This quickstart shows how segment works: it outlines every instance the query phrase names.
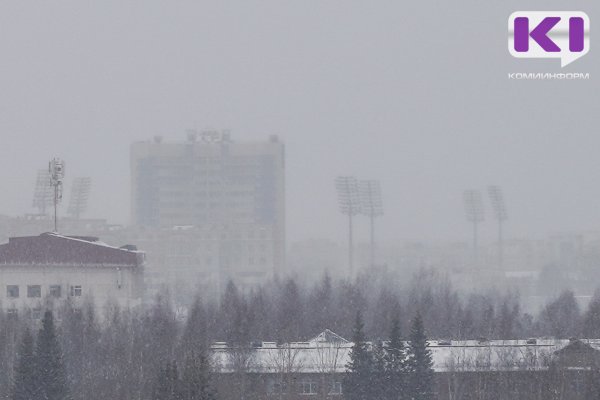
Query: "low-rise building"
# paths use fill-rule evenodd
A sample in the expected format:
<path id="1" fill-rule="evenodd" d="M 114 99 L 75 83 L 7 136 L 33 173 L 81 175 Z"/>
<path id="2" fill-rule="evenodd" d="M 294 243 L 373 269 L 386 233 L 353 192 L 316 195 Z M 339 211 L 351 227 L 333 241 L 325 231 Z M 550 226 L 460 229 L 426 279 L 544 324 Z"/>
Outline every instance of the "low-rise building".
<path id="1" fill-rule="evenodd" d="M 563 340 L 549 339 L 505 340 L 449 340 L 432 340 L 428 342 L 433 361 L 435 398 L 439 400 L 466 399 L 504 399 L 517 398 L 523 400 L 569 399 L 578 400 L 589 399 L 591 391 L 598 389 L 593 385 L 600 379 L 600 340 L 576 339 Z M 215 343 L 212 347 L 213 362 L 218 376 L 217 383 L 219 392 L 227 398 L 236 396 L 235 390 L 253 392 L 256 399 L 284 398 L 289 399 L 304 399 L 308 396 L 321 399 L 342 399 L 344 395 L 344 378 L 354 344 L 327 330 L 309 341 L 280 344 L 273 342 L 254 343 L 250 348 L 231 347 L 224 343 Z"/>
<path id="2" fill-rule="evenodd" d="M 134 246 L 113 247 L 101 242 L 96 237 L 76 236 L 65 236 L 55 233 L 44 233 L 38 236 L 11 237 L 7 243 L 0 245 L 0 293 L 1 305 L 9 317 L 28 315 L 33 318 L 39 318 L 42 309 L 60 304 L 64 299 L 70 299 L 76 305 L 86 300 L 91 301 L 99 312 L 110 300 L 125 308 L 137 307 L 141 304 L 143 293 L 143 271 L 145 255 Z"/>

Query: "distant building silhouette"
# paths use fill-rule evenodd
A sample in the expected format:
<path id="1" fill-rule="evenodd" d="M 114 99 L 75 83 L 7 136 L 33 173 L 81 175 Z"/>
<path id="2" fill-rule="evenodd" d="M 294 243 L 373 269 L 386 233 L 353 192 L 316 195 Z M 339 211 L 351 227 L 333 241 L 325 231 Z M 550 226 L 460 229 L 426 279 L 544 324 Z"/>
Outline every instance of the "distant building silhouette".
<path id="1" fill-rule="evenodd" d="M 252 142 L 233 142 L 228 132 L 213 131 L 203 132 L 190 131 L 186 142 L 165 142 L 158 136 L 152 141 L 134 143 L 131 147 L 132 220 L 140 239 L 144 241 L 147 250 L 161 259 L 161 265 L 154 265 L 154 260 L 149 260 L 149 268 L 155 273 L 168 272 L 172 278 L 188 280 L 211 279 L 221 286 L 229 279 L 234 279 L 242 285 L 263 282 L 281 272 L 284 265 L 285 236 L 284 181 L 284 144 L 272 135 L 268 141 Z M 179 243 L 172 243 L 171 237 L 180 237 Z"/>

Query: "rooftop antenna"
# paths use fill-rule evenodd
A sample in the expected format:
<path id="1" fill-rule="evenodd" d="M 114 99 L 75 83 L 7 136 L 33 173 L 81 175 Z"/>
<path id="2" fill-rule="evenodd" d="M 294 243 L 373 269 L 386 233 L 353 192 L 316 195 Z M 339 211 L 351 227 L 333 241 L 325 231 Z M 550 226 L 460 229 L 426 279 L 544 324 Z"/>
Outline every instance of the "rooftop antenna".
<path id="1" fill-rule="evenodd" d="M 499 267 L 503 267 L 503 254 L 504 250 L 503 235 L 503 222 L 508 219 L 508 215 L 506 209 L 503 192 L 500 186 L 494 185 L 488 186 L 488 192 L 491 202 L 494 213 L 494 216 L 498 223 L 498 263 Z"/>
<path id="2" fill-rule="evenodd" d="M 58 158 L 53 158 L 49 163 L 49 170 L 50 184 L 54 190 L 54 196 L 53 200 L 54 208 L 54 232 L 58 232 L 57 225 L 57 207 L 62 199 L 63 180 L 65 172 L 65 165 L 63 161 Z"/>
<path id="3" fill-rule="evenodd" d="M 381 188 L 379 181 L 373 180 L 364 180 L 359 182 L 359 190 L 361 206 L 361 213 L 370 218 L 370 255 L 371 267 L 375 266 L 375 218 L 379 216 L 383 215 Z"/>
<path id="4" fill-rule="evenodd" d="M 348 226 L 348 253 L 349 271 L 351 277 L 354 273 L 353 256 L 353 217 L 359 213 L 361 208 L 360 198 L 358 188 L 358 184 L 356 178 L 351 176 L 340 176 L 336 178 L 335 183 L 338 195 L 338 199 L 340 210 L 343 214 L 348 216 L 349 225 Z"/>
<path id="5" fill-rule="evenodd" d="M 475 264 L 477 264 L 478 258 L 478 224 L 484 221 L 484 212 L 482 198 L 480 191 L 474 190 L 466 190 L 463 195 L 466 217 L 467 221 L 473 224 L 473 257 Z"/>
<path id="6" fill-rule="evenodd" d="M 91 186 L 91 177 L 76 177 L 73 182 L 69 203 L 68 209 L 67 211 L 70 216 L 78 220 L 80 219 L 81 214 L 85 212 L 87 208 L 89 197 L 90 190 Z"/>
<path id="7" fill-rule="evenodd" d="M 47 208 L 53 204 L 53 189 L 50 182 L 50 176 L 48 170 L 43 169 L 38 171 L 32 205 L 33 207 L 38 209 L 40 215 L 47 215 Z"/>

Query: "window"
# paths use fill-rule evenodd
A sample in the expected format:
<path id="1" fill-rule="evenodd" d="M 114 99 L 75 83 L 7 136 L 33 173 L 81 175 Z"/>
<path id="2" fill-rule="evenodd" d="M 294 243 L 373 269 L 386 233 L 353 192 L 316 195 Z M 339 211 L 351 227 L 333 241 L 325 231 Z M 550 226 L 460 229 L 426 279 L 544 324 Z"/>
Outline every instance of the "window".
<path id="1" fill-rule="evenodd" d="M 28 285 L 27 288 L 27 297 L 32 298 L 37 298 L 41 297 L 41 286 L 39 285 Z"/>
<path id="2" fill-rule="evenodd" d="M 51 285 L 49 289 L 49 293 L 51 297 L 58 298 L 62 297 L 61 296 L 61 286 L 59 285 Z"/>
<path id="3" fill-rule="evenodd" d="M 18 298 L 19 296 L 19 286 L 17 285 L 7 285 L 7 297 L 10 298 Z"/>
<path id="4" fill-rule="evenodd" d="M 571 380 L 570 384 L 573 394 L 580 394 L 584 392 L 585 385 L 584 378 L 580 371 L 576 371 L 572 377 Z"/>
<path id="5" fill-rule="evenodd" d="M 41 313 L 42 315 L 41 308 L 35 308 L 31 310 L 31 317 L 32 319 L 37 320 L 41 319 Z"/>
<path id="6" fill-rule="evenodd" d="M 70 291 L 71 291 L 70 295 L 76 297 L 78 297 L 82 295 L 82 287 L 78 285 L 79 286 L 71 286 Z"/>
<path id="7" fill-rule="evenodd" d="M 83 311 L 79 308 L 73 308 L 72 311 L 72 315 L 75 319 L 77 321 L 81 321 L 83 317 L 82 312 Z"/>
<path id="8" fill-rule="evenodd" d="M 278 395 L 287 393 L 286 387 L 285 383 L 282 382 L 278 379 L 276 379 L 270 378 L 267 383 L 267 394 L 272 395 Z"/>
<path id="9" fill-rule="evenodd" d="M 316 381 L 305 379 L 299 383 L 299 394 L 306 395 L 313 395 L 317 394 L 317 385 Z"/>
<path id="10" fill-rule="evenodd" d="M 7 310 L 7 316 L 9 320 L 14 320 L 18 319 L 18 310 L 14 308 L 12 308 Z"/>
<path id="11" fill-rule="evenodd" d="M 339 381 L 332 381 L 329 390 L 329 395 L 341 395 L 342 393 L 342 383 Z"/>

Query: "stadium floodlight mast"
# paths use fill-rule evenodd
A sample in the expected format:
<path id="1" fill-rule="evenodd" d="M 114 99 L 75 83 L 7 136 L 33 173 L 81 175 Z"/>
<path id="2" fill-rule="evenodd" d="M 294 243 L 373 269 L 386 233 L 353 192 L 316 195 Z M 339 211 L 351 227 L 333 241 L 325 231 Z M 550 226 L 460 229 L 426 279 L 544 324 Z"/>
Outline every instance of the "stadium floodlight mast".
<path id="1" fill-rule="evenodd" d="M 54 190 L 54 196 L 53 200 L 54 206 L 54 232 L 58 232 L 57 225 L 57 209 L 58 205 L 62 199 L 63 180 L 65 172 L 65 162 L 58 158 L 54 158 L 49 162 L 49 166 L 48 173 L 49 171 L 50 184 Z"/>
<path id="2" fill-rule="evenodd" d="M 85 212 L 87 208 L 89 197 L 90 190 L 91 186 L 91 178 L 87 177 L 76 177 L 73 182 L 69 203 L 68 210 L 68 214 L 72 217 L 76 219 L 80 219 L 81 214 Z"/>
<path id="3" fill-rule="evenodd" d="M 348 216 L 349 225 L 348 238 L 348 253 L 349 271 L 351 277 L 354 273 L 353 256 L 353 217 L 361 212 L 361 205 L 358 187 L 358 183 L 356 178 L 351 176 L 340 176 L 335 179 L 335 183 L 337 191 L 340 210 L 343 214 Z"/>
<path id="4" fill-rule="evenodd" d="M 478 224 L 484 221 L 484 212 L 482 198 L 480 191 L 474 190 L 466 190 L 463 196 L 466 218 L 468 222 L 472 223 L 473 227 L 473 259 L 476 264 L 478 260 Z"/>
<path id="5" fill-rule="evenodd" d="M 50 182 L 50 176 L 48 170 L 43 169 L 38 171 L 32 205 L 33 207 L 38 209 L 40 215 L 47 215 L 47 208 L 53 204 L 53 189 Z"/>
<path id="6" fill-rule="evenodd" d="M 363 180 L 359 182 L 359 190 L 361 205 L 361 213 L 370 218 L 370 255 L 371 267 L 375 266 L 375 250 L 376 246 L 375 241 L 375 218 L 383 215 L 381 188 L 379 181 L 373 180 Z"/>
<path id="7" fill-rule="evenodd" d="M 504 250 L 503 235 L 503 222 L 508 219 L 504 197 L 501 187 L 496 185 L 492 185 L 488 187 L 488 193 L 494 213 L 494 216 L 498 223 L 498 261 L 499 267 L 503 267 L 503 254 Z"/>

